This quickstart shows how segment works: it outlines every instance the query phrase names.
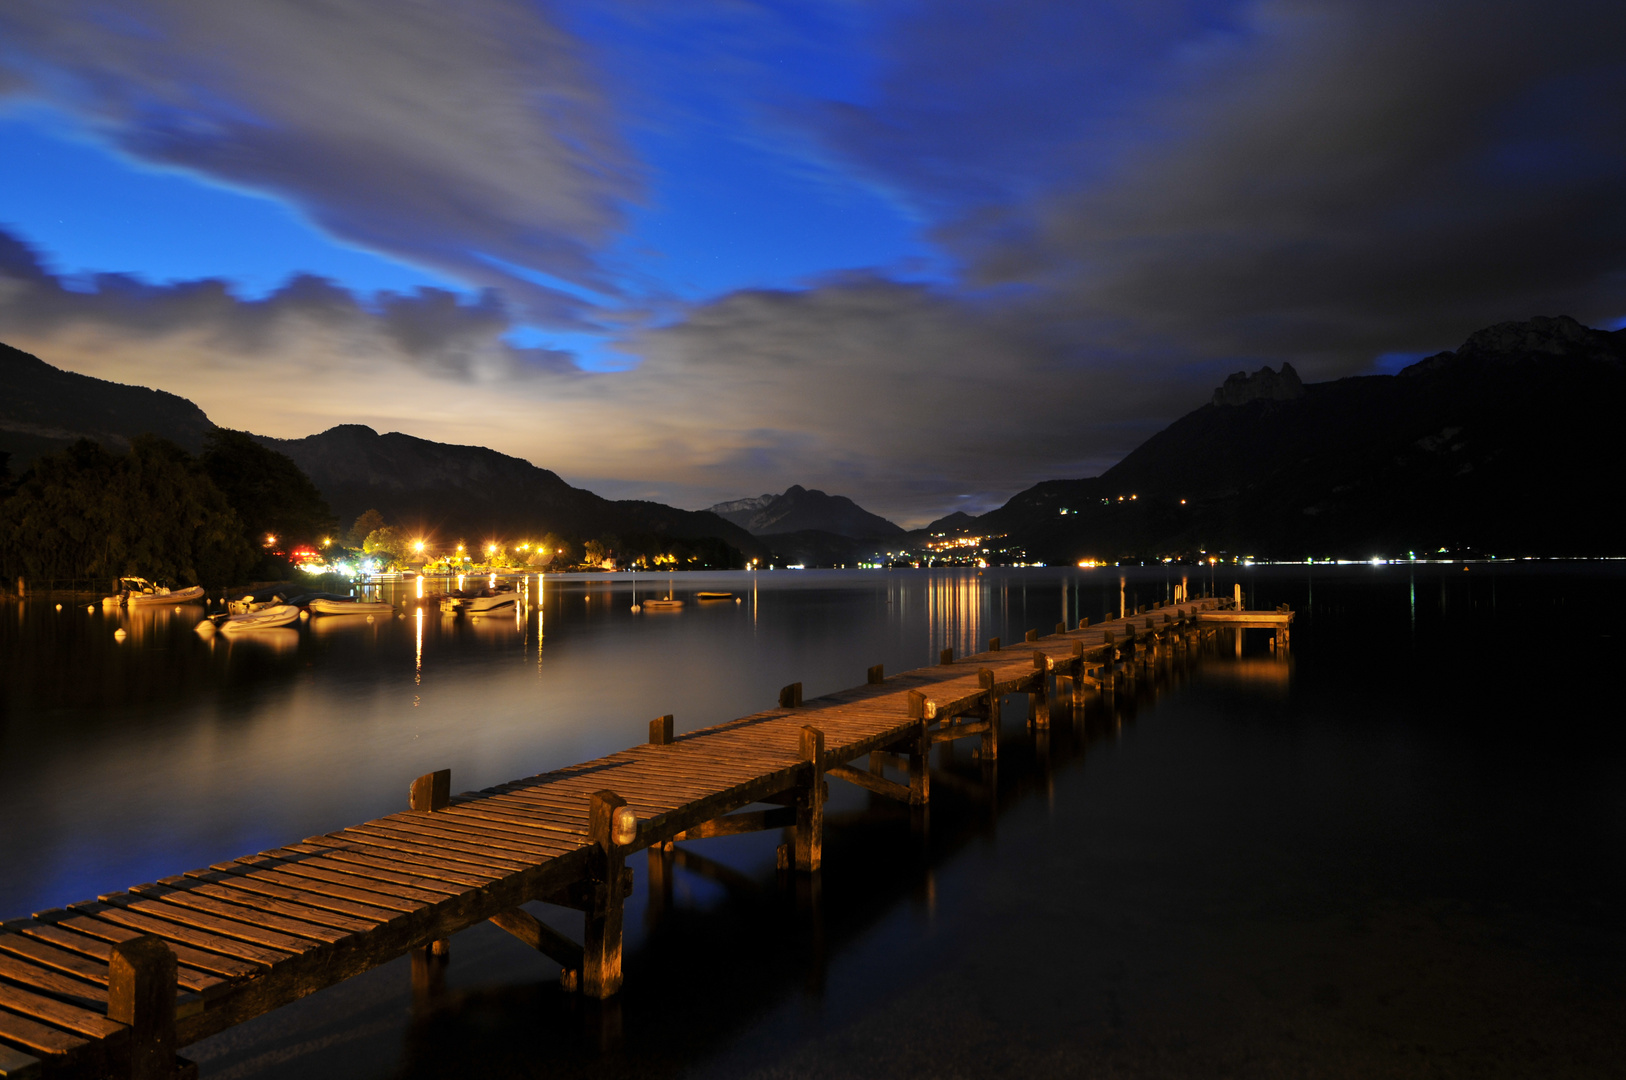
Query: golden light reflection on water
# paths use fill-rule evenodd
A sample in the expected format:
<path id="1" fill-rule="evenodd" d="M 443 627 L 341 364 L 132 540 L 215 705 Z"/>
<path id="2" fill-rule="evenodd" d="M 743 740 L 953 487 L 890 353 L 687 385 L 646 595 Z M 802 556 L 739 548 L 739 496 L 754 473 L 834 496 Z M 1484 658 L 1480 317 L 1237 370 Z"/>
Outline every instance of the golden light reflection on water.
<path id="1" fill-rule="evenodd" d="M 957 655 L 978 652 L 983 649 L 982 636 L 985 623 L 982 584 L 974 573 L 950 573 L 941 576 L 935 575 L 928 581 L 926 589 L 928 652 L 932 653 L 945 647 L 953 648 Z"/>

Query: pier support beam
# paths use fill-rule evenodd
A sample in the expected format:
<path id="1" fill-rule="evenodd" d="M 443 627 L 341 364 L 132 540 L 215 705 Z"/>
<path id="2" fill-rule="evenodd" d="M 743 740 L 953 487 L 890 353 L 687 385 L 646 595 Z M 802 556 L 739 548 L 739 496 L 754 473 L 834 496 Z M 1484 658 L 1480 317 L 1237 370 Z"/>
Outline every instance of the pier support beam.
<path id="1" fill-rule="evenodd" d="M 931 721 L 927 716 L 927 702 L 924 696 L 912 690 L 909 695 L 909 716 L 917 722 L 916 730 L 908 739 L 908 762 L 910 801 L 911 806 L 924 806 L 930 801 L 930 775 L 929 764 L 931 741 L 929 728 Z"/>
<path id="2" fill-rule="evenodd" d="M 173 1080 L 177 1073 L 176 1040 L 177 967 L 176 955 L 163 940 L 150 934 L 113 944 L 110 954 L 107 1019 L 129 1026 L 131 1035 L 128 1070 L 119 1074 L 134 1080 Z"/>
<path id="3" fill-rule="evenodd" d="M 989 729 L 982 735 L 979 753 L 980 760 L 989 762 L 996 761 L 999 754 L 999 729 L 1001 717 L 1000 699 L 995 687 L 995 674 L 992 669 L 982 668 L 979 672 L 979 684 L 986 696 L 985 710 Z"/>
<path id="4" fill-rule="evenodd" d="M 807 786 L 797 793 L 794 860 L 796 870 L 804 872 L 818 872 L 822 866 L 822 842 L 827 789 L 824 777 L 824 732 L 816 728 L 805 726 L 800 730 L 800 752 L 803 759 L 811 763 L 811 777 Z"/>
<path id="5" fill-rule="evenodd" d="M 624 889 L 622 881 L 626 846 L 636 838 L 636 820 L 625 801 L 612 791 L 602 790 L 589 797 L 589 837 L 597 846 L 592 905 L 586 916 L 582 982 L 586 997 L 603 1000 L 618 993 L 622 984 L 622 962 Z"/>

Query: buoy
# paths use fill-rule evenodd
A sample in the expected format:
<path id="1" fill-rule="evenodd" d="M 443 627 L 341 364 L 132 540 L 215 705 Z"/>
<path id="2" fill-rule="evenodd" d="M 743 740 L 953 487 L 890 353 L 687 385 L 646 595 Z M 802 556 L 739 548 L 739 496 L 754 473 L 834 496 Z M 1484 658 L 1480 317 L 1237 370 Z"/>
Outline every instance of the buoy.
<path id="1" fill-rule="evenodd" d="M 115 641 L 122 642 L 128 637 L 124 629 L 120 628 L 115 630 L 113 636 Z"/>
<path id="2" fill-rule="evenodd" d="M 94 614 L 95 610 L 94 606 L 87 606 L 87 613 Z"/>
<path id="3" fill-rule="evenodd" d="M 304 622 L 309 620 L 310 614 L 308 611 L 302 610 L 299 616 L 300 621 Z"/>
<path id="4" fill-rule="evenodd" d="M 368 623 L 372 623 L 375 621 L 373 615 L 369 615 L 365 618 Z"/>
<path id="5" fill-rule="evenodd" d="M 175 613 L 180 613 L 181 609 L 181 608 L 178 604 L 174 609 Z"/>
<path id="6" fill-rule="evenodd" d="M 216 629 L 215 623 L 212 620 L 205 618 L 198 623 L 194 628 L 195 632 L 207 636 L 214 633 Z"/>
<path id="7" fill-rule="evenodd" d="M 742 598 L 736 596 L 735 601 L 737 605 L 742 603 Z"/>
<path id="8" fill-rule="evenodd" d="M 55 610 L 59 612 L 62 610 L 62 604 L 58 602 L 55 606 Z"/>
<path id="9" fill-rule="evenodd" d="M 630 608 L 631 612 L 636 613 L 641 612 L 641 605 L 635 603 Z"/>

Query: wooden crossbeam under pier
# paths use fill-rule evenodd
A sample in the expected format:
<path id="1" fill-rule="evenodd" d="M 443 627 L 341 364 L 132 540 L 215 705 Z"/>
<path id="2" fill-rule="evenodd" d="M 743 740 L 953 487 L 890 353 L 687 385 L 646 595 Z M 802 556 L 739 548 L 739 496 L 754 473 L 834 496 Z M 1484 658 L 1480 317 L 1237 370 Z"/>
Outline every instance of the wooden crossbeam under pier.
<path id="1" fill-rule="evenodd" d="M 176 1050 L 407 953 L 444 962 L 453 934 L 488 920 L 564 966 L 564 984 L 603 999 L 621 986 L 621 910 L 632 883 L 627 856 L 650 848 L 652 865 L 708 866 L 704 857 L 673 844 L 771 827 L 794 830 L 780 857 L 786 869 L 813 873 L 821 867 L 825 786 L 833 778 L 918 806 L 930 800 L 930 746 L 953 739 L 979 737 L 983 759 L 997 758 L 1000 697 L 1028 693 L 1036 725 L 1047 723 L 1052 679 L 1108 689 L 1125 659 L 1222 626 L 1271 626 L 1284 643 L 1293 613 L 1222 611 L 1214 599 L 1200 599 L 1041 637 L 963 657 L 945 649 L 939 664 L 888 677 L 878 665 L 854 688 L 803 701 L 800 683 L 785 687 L 778 708 L 676 736 L 670 715 L 651 722 L 649 742 L 602 758 L 474 792 L 454 794 L 446 770 L 413 780 L 404 812 L 0 925 L 0 1077 L 109 1076 L 162 1080 L 196 1074 Z M 521 908 L 532 900 L 564 905 L 586 912 L 586 938 L 580 945 Z M 907 774 L 907 784 L 881 775 L 889 762 Z"/>

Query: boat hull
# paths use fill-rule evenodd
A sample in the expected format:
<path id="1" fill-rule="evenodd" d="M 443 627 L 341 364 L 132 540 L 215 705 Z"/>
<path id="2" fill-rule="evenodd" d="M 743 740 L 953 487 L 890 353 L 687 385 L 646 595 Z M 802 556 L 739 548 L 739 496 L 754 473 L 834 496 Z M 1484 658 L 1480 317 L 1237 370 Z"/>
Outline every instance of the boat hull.
<path id="1" fill-rule="evenodd" d="M 309 602 L 308 609 L 313 615 L 355 615 L 359 614 L 386 615 L 395 613 L 392 604 L 381 602 L 355 601 L 338 601 L 327 599 L 316 599 Z"/>
<path id="2" fill-rule="evenodd" d="M 276 605 L 250 613 L 232 616 L 220 622 L 218 628 L 221 632 L 229 634 L 284 627 L 297 621 L 301 613 L 301 608 L 293 605 Z"/>

